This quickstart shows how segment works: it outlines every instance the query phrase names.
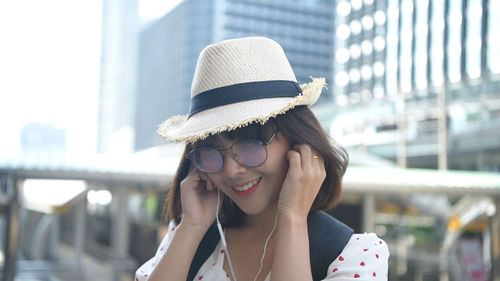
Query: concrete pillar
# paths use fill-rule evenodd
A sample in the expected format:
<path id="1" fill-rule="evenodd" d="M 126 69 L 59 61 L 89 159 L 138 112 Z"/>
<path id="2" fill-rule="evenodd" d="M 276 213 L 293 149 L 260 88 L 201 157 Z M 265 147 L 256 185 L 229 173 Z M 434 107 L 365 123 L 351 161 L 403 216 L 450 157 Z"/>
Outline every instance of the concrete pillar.
<path id="1" fill-rule="evenodd" d="M 406 168 L 407 164 L 407 153 L 406 132 L 407 128 L 406 123 L 406 115 L 405 94 L 401 92 L 397 95 L 396 102 L 397 126 L 398 135 L 397 150 L 397 166 L 402 168 Z"/>
<path id="2" fill-rule="evenodd" d="M 438 120 L 438 166 L 439 170 L 448 170 L 448 153 L 447 155 L 448 147 L 448 142 L 447 119 L 447 99 L 446 95 L 447 93 L 446 86 L 443 86 L 441 91 L 439 91 L 438 96 L 438 105 L 439 105 L 438 109 L 439 113 Z"/>
<path id="3" fill-rule="evenodd" d="M 492 276 L 491 280 L 496 281 L 500 281 L 500 199 L 496 199 L 495 206 L 496 204 L 496 211 L 491 221 L 492 225 L 491 226 L 491 246 L 492 268 Z"/>
<path id="4" fill-rule="evenodd" d="M 15 177 L 8 175 L 3 181 L 8 198 L 8 205 L 6 215 L 5 243 L 4 248 L 4 257 L 5 255 L 3 278 L 4 281 L 12 281 L 15 279 L 16 269 L 16 258 L 18 243 L 18 229 L 19 227 L 18 222 L 19 216 L 18 189 L 19 182 Z"/>
<path id="5" fill-rule="evenodd" d="M 129 234 L 129 225 L 128 202 L 128 192 L 127 188 L 123 187 L 119 187 L 112 190 L 113 197 L 113 201 L 115 201 L 115 210 L 112 217 L 112 240 L 111 244 L 113 249 L 113 258 L 119 260 L 127 257 L 129 248 L 128 242 Z"/>
<path id="6" fill-rule="evenodd" d="M 74 264 L 78 271 L 82 269 L 82 258 L 84 250 L 86 228 L 87 212 L 86 208 L 87 208 L 86 192 L 83 197 L 80 201 L 76 203 L 75 208 L 75 226 L 74 241 L 75 257 Z"/>
<path id="7" fill-rule="evenodd" d="M 362 218 L 363 218 L 362 232 L 366 232 L 369 233 L 374 232 L 375 228 L 375 218 L 376 208 L 375 195 L 373 194 L 366 194 L 363 199 L 363 214 Z"/>
<path id="8" fill-rule="evenodd" d="M 129 222 L 128 199 L 128 188 L 125 186 L 119 186 L 112 189 L 114 209 L 112 213 L 112 233 L 111 240 L 113 261 L 113 265 L 115 269 L 113 280 L 118 281 L 122 280 L 121 272 L 118 270 L 128 256 L 129 248 L 129 233 L 130 229 Z"/>

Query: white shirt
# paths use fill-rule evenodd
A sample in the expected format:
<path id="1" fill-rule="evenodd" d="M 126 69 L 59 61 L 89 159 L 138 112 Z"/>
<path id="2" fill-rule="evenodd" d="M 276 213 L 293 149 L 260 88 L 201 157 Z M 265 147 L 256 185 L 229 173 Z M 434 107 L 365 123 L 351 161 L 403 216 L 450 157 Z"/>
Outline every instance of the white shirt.
<path id="1" fill-rule="evenodd" d="M 366 233 L 364 234 L 353 234 L 338 258 L 331 263 L 324 281 L 342 281 L 355 280 L 359 281 L 363 280 L 383 281 L 387 280 L 388 263 L 389 253 L 387 244 L 373 233 Z M 199 270 L 193 281 L 230 281 L 229 274 L 223 269 L 224 259 L 226 252 L 219 239 L 218 245 Z M 160 244 L 154 257 L 141 266 L 136 272 L 136 281 L 146 281 L 172 241 L 176 228 L 175 224 L 172 220 L 169 225 L 169 230 Z M 270 272 L 264 281 L 269 281 L 271 277 Z"/>

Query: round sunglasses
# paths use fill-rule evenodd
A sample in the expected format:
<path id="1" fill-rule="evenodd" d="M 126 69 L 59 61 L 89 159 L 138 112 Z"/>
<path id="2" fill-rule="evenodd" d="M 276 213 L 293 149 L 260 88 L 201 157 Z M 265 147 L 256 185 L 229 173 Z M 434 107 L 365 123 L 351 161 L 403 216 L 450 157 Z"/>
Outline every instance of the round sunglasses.
<path id="1" fill-rule="evenodd" d="M 222 152 L 227 150 L 231 150 L 231 156 L 239 163 L 248 167 L 256 167 L 262 165 L 267 159 L 267 153 L 266 146 L 274 139 L 278 132 L 278 129 L 266 143 L 259 140 L 251 139 L 244 139 L 234 142 L 231 146 L 226 148 L 206 147 L 199 147 L 188 152 L 185 158 L 190 159 L 195 168 L 205 173 L 216 173 L 220 171 L 224 164 L 224 159 Z"/>

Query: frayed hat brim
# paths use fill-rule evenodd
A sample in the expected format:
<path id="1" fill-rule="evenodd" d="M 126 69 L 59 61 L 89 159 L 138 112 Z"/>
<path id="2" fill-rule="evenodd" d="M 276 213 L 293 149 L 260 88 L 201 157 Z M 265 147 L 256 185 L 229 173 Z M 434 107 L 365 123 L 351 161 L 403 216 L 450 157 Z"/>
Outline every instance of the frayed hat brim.
<path id="1" fill-rule="evenodd" d="M 165 141 L 176 142 L 185 142 L 192 143 L 218 133 L 229 131 L 255 123 L 263 124 L 271 118 L 283 113 L 299 105 L 312 105 L 317 101 L 321 93 L 322 89 L 326 86 L 326 82 L 324 78 L 312 78 L 311 82 L 300 86 L 302 90 L 301 94 L 292 98 L 270 98 L 245 101 L 217 107 L 194 114 L 189 119 L 187 115 L 182 115 L 174 116 L 168 119 L 160 125 L 157 132 Z"/>

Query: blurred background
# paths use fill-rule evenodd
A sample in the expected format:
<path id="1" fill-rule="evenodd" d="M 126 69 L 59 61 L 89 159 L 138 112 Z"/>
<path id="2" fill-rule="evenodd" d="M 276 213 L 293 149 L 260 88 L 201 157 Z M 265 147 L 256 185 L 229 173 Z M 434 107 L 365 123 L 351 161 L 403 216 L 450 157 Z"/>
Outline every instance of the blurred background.
<path id="1" fill-rule="evenodd" d="M 2 280 L 132 280 L 136 268 L 154 255 L 159 242 L 167 230 L 163 218 L 163 203 L 182 151 L 182 145 L 163 143 L 156 133 L 157 126 L 170 116 L 187 112 L 191 82 L 198 54 L 205 45 L 225 39 L 255 35 L 270 37 L 283 46 L 299 82 L 308 82 L 310 77 L 326 77 L 328 85 L 313 110 L 330 136 L 350 152 L 350 165 L 344 178 L 343 193 L 340 204 L 329 212 L 359 232 L 374 232 L 388 242 L 391 254 L 389 280 L 500 280 L 500 39 L 500 0 L 109 0 L 6 0 L 0 2 L 0 213 L 0 272 Z"/>

